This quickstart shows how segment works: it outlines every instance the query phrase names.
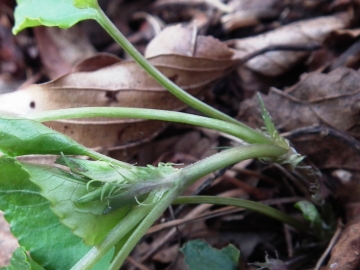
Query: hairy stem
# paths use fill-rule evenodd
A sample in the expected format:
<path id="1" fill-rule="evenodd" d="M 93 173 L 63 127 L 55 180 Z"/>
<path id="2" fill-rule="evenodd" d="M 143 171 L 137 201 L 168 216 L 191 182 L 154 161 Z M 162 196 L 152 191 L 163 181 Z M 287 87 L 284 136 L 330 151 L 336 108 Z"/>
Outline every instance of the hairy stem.
<path id="1" fill-rule="evenodd" d="M 101 117 L 120 118 L 145 119 L 177 122 L 199 126 L 216 130 L 235 136 L 249 143 L 270 144 L 275 144 L 270 138 L 259 132 L 243 124 L 234 124 L 220 120 L 178 112 L 151 109 L 133 108 L 88 107 L 90 108 L 76 108 L 48 111 L 42 113 L 38 113 L 27 116 L 30 119 L 41 122 L 64 119 Z"/>
<path id="2" fill-rule="evenodd" d="M 188 186 L 202 177 L 214 171 L 238 162 L 246 159 L 258 157 L 275 157 L 283 155 L 286 151 L 282 148 L 276 146 L 262 145 L 250 145 L 246 146 L 241 146 L 226 150 L 195 163 L 181 170 L 177 173 L 171 176 L 173 181 L 177 183 L 176 187 L 168 192 L 154 207 L 138 226 L 125 243 L 114 259 L 109 270 L 114 270 L 120 267 L 137 243 L 150 227 L 162 214 L 165 210 L 179 195 L 183 193 Z M 272 214 L 275 216 L 283 214 L 279 211 Z M 289 219 L 286 219 L 289 223 Z"/>

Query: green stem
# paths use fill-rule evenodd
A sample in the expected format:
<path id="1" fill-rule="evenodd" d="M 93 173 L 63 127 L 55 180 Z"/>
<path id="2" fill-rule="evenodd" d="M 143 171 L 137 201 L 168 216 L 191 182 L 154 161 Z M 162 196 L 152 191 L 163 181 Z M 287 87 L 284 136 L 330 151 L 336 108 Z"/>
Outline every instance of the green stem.
<path id="1" fill-rule="evenodd" d="M 262 145 L 248 145 L 246 146 L 241 146 L 220 152 L 183 169 L 176 174 L 171 176 L 174 182 L 177 183 L 176 187 L 172 190 L 170 190 L 144 219 L 138 226 L 131 236 L 128 239 L 121 250 L 116 256 L 111 265 L 110 270 L 120 269 L 119 268 L 130 253 L 137 243 L 150 227 L 161 215 L 170 204 L 181 194 L 182 194 L 189 185 L 200 178 L 214 171 L 238 162 L 245 159 L 259 157 L 276 157 L 284 154 L 284 149 L 276 146 Z"/>
<path id="2" fill-rule="evenodd" d="M 101 244 L 95 246 L 79 261 L 70 269 L 73 270 L 91 270 L 102 257 L 114 246 L 129 232 L 140 222 L 141 222 L 153 208 L 150 201 L 146 201 L 143 203 L 148 203 L 148 205 L 142 205 L 133 210 L 121 220 L 121 221 L 106 237 Z"/>
<path id="3" fill-rule="evenodd" d="M 63 119 L 78 118 L 108 117 L 113 118 L 124 118 L 158 120 L 184 123 L 192 125 L 195 125 L 220 131 L 237 137 L 249 143 L 274 144 L 274 142 L 268 137 L 239 122 L 238 124 L 234 124 L 220 120 L 178 112 L 151 109 L 135 108 L 125 108 L 103 107 L 90 107 L 88 108 L 76 108 L 48 111 L 27 116 L 27 118 L 41 122 L 57 120 Z"/>
<path id="4" fill-rule="evenodd" d="M 181 173 L 184 180 L 183 179 L 182 185 L 188 186 L 197 180 L 206 175 L 243 160 L 255 158 L 277 158 L 287 153 L 287 149 L 273 145 L 261 144 L 253 144 L 251 145 L 244 145 L 232 148 L 213 155 L 197 162 L 182 169 L 179 173 Z"/>
<path id="5" fill-rule="evenodd" d="M 231 123 L 238 124 L 238 121 L 231 117 L 221 112 L 206 104 L 192 96 L 175 84 L 170 80 L 166 77 L 157 69 L 147 61 L 115 26 L 99 7 L 98 9 L 99 15 L 96 19 L 100 25 L 104 28 L 117 43 L 150 75 L 166 89 L 186 104 L 211 117 L 217 119 L 223 120 Z"/>
<path id="6" fill-rule="evenodd" d="M 135 246 L 139 241 L 145 234 L 147 230 L 151 227 L 173 201 L 182 193 L 185 189 L 177 187 L 167 193 L 161 200 L 151 211 L 143 220 L 138 226 L 122 247 L 122 248 L 116 256 L 110 266 L 108 270 L 115 270 L 120 269 L 121 266 Z"/>
<path id="7" fill-rule="evenodd" d="M 95 160 L 106 161 L 113 165 L 117 165 L 121 167 L 122 168 L 127 168 L 129 169 L 133 167 L 131 164 L 114 159 L 105 155 L 99 153 L 95 151 L 88 148 L 87 147 L 83 155 L 85 155 L 94 159 Z"/>
<path id="8" fill-rule="evenodd" d="M 233 206 L 250 210 L 254 211 L 261 214 L 268 216 L 286 224 L 294 228 L 303 233 L 307 233 L 309 227 L 298 220 L 276 209 L 266 205 L 253 201 L 235 198 L 231 198 L 211 196 L 184 196 L 176 199 L 172 204 L 213 204 L 218 205 Z"/>

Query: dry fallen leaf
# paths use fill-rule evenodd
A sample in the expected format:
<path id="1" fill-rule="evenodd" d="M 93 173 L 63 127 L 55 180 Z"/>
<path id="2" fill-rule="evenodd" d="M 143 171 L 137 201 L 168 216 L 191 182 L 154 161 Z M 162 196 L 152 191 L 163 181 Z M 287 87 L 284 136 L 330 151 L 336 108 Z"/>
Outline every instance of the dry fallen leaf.
<path id="1" fill-rule="evenodd" d="M 267 33 L 252 37 L 242 39 L 226 41 L 228 42 L 226 43 L 237 50 L 234 55 L 234 59 L 241 59 L 245 56 L 252 53 L 266 48 L 272 46 L 293 46 L 313 44 L 315 43 L 320 44 L 324 41 L 325 37 L 332 31 L 344 28 L 349 25 L 350 17 L 347 13 L 341 13 L 336 15 L 316 18 L 315 19 L 305 20 L 289 24 Z M 260 73 L 267 76 L 277 76 L 282 74 L 288 70 L 301 60 L 309 55 L 309 52 L 279 51 L 271 51 L 259 56 L 255 57 L 247 62 L 245 66 L 253 71 Z"/>
<path id="2" fill-rule="evenodd" d="M 356 70 L 345 68 L 339 68 L 327 74 L 311 73 L 304 75 L 299 83 L 284 92 L 276 89 L 271 89 L 268 95 L 263 97 L 265 105 L 278 128 L 284 131 L 289 131 L 293 129 L 314 125 L 324 124 L 342 131 L 348 131 L 352 136 L 360 137 L 360 131 L 359 127 L 360 121 L 360 74 Z M 241 106 L 238 117 L 248 123 L 252 126 L 257 127 L 263 125 L 258 109 L 258 101 L 256 96 L 253 99 L 244 101 Z"/>
<path id="3" fill-rule="evenodd" d="M 359 181 L 355 180 L 345 184 L 337 191 L 337 196 L 345 208 L 347 223 L 338 241 L 333 248 L 331 252 L 331 256 L 326 269 L 337 270 L 354 270 L 359 269 L 360 265 L 360 208 L 359 197 L 358 195 L 360 190 Z"/>
<path id="4" fill-rule="evenodd" d="M 161 86 L 140 67 L 133 61 L 125 61 L 117 62 L 117 59 L 107 57 L 102 55 L 103 60 L 96 65 L 89 59 L 75 67 L 76 72 L 74 72 L 44 84 L 30 86 L 22 90 L 0 96 L 0 105 L 2 110 L 25 115 L 30 113 L 65 108 L 88 107 L 123 107 L 150 108 L 166 110 L 181 110 L 186 106 Z M 148 60 L 161 71 L 168 78 L 191 94 L 198 96 L 213 82 L 224 75 L 235 63 L 231 58 L 232 52 L 221 42 L 211 37 L 195 37 L 191 29 L 178 26 L 174 26 L 160 34 L 149 44 L 149 55 L 156 55 Z M 118 147 L 147 138 L 165 127 L 163 123 L 138 120 L 96 119 L 78 119 L 52 122 L 47 123 L 47 125 L 73 138 L 88 147 Z M 196 45 L 195 51 L 188 47 L 177 48 L 178 44 L 175 39 L 169 39 L 165 50 L 157 48 L 162 45 L 156 41 L 166 39 L 178 32 L 182 28 L 182 37 L 194 37 L 190 43 L 185 43 L 189 46 Z M 158 44 L 154 51 L 152 43 Z M 189 55 L 188 51 L 196 52 Z M 98 56 L 96 61 L 100 61 Z"/>
<path id="5" fill-rule="evenodd" d="M 70 72 L 74 64 L 84 58 L 89 57 L 95 53 L 95 50 L 81 31 L 78 25 L 66 30 L 53 27 L 45 27 L 41 26 L 34 28 L 34 33 L 36 38 L 37 44 L 42 62 L 50 78 L 53 79 L 57 78 Z"/>
<path id="6" fill-rule="evenodd" d="M 227 3 L 235 11 L 232 13 L 226 14 L 221 17 L 222 28 L 227 32 L 229 32 L 240 28 L 252 26 L 260 24 L 262 19 L 274 19 L 278 17 L 280 13 L 283 9 L 286 2 L 279 0 L 255 0 L 247 1 L 232 0 Z"/>

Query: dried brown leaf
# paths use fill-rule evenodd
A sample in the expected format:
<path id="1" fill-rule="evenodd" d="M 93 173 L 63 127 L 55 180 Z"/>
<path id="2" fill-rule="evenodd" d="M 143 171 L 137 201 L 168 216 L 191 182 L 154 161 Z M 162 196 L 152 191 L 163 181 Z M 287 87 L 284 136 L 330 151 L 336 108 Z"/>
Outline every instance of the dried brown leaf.
<path id="1" fill-rule="evenodd" d="M 338 241 L 333 248 L 331 253 L 331 257 L 328 263 L 328 269 L 341 270 L 345 269 L 348 270 L 354 270 L 359 269 L 360 265 L 360 210 L 359 195 L 360 187 L 358 179 L 347 183 L 337 190 L 337 196 L 346 211 L 346 215 L 347 223 Z"/>
<path id="2" fill-rule="evenodd" d="M 360 217 L 354 222 L 348 224 L 342 234 L 338 242 L 333 249 L 331 253 L 331 258 L 327 265 L 327 269 L 336 270 L 354 270 L 359 269 L 360 265 Z"/>
<path id="3" fill-rule="evenodd" d="M 265 105 L 277 126 L 285 131 L 289 131 L 298 128 L 314 125 L 324 124 L 335 128 L 342 131 L 346 131 L 357 137 L 360 136 L 359 126 L 360 122 L 359 114 L 360 108 L 360 74 L 356 71 L 346 68 L 339 68 L 328 74 L 310 73 L 303 76 L 300 82 L 285 92 L 278 90 L 272 88 L 268 95 L 263 97 Z M 262 122 L 260 114 L 257 109 L 258 103 L 256 96 L 253 99 L 245 101 L 242 105 L 239 113 L 239 117 L 255 127 L 261 125 Z"/>
<path id="4" fill-rule="evenodd" d="M 41 59 L 43 64 L 46 69 L 47 73 L 52 80 L 70 72 L 74 64 L 80 60 L 95 54 L 95 50 L 89 42 L 78 26 L 75 26 L 66 30 L 53 27 L 51 28 L 42 26 L 34 28 L 34 31 Z"/>
<path id="5" fill-rule="evenodd" d="M 0 105 L 3 110 L 25 115 L 30 113 L 65 108 L 88 107 L 123 107 L 150 108 L 166 110 L 181 110 L 186 106 L 161 86 L 140 67 L 133 61 L 119 61 L 117 58 L 101 55 L 78 64 L 74 72 L 44 84 L 38 85 L 32 85 L 23 90 L 0 96 Z M 219 41 L 212 38 L 195 37 L 196 49 L 201 57 L 183 56 L 187 50 L 176 50 L 177 40 L 171 40 L 175 45 L 166 46 L 167 55 L 162 54 L 148 59 L 155 66 L 168 78 L 192 95 L 199 95 L 204 90 L 215 80 L 223 76 L 235 63 L 231 58 L 231 51 Z M 164 123 L 138 120 L 92 119 L 78 119 L 46 123 L 47 125 L 73 138 L 88 147 L 118 147 L 148 138 L 157 133 L 164 128 Z M 219 52 L 211 58 L 203 58 L 207 50 Z"/>
<path id="6" fill-rule="evenodd" d="M 328 34 L 332 31 L 344 28 L 349 25 L 350 16 L 344 13 L 341 13 L 336 15 L 316 18 L 293 23 L 279 28 L 270 32 L 253 37 L 228 41 L 227 43 L 237 49 L 234 55 L 234 59 L 241 59 L 247 55 L 266 48 L 270 46 L 294 46 L 318 43 L 322 43 Z M 305 57 L 309 56 L 309 52 L 279 51 L 271 51 L 250 60 L 246 63 L 246 67 L 256 72 L 269 76 L 277 76 L 282 74 L 288 70 Z"/>
<path id="7" fill-rule="evenodd" d="M 223 29 L 228 32 L 241 28 L 246 27 L 253 26 L 259 24 L 261 19 L 272 19 L 276 18 L 283 9 L 284 1 L 278 0 L 241 0 L 243 1 L 236 0 L 228 1 L 228 5 L 235 11 L 232 13 L 226 14 L 222 16 L 221 21 Z"/>
<path id="8" fill-rule="evenodd" d="M 165 28 L 156 38 L 149 43 L 145 52 L 145 56 L 150 58 L 159 55 L 176 54 L 193 57 L 215 59 L 230 59 L 233 55 L 233 51 L 226 46 L 225 44 L 210 36 L 198 36 L 195 26 L 185 26 L 181 24 Z"/>

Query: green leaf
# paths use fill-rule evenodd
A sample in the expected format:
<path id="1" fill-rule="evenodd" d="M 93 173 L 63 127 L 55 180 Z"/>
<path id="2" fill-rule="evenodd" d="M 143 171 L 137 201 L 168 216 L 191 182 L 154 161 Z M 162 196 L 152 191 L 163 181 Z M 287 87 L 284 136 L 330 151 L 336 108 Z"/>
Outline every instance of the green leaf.
<path id="1" fill-rule="evenodd" d="M 25 270 L 43 270 L 45 269 L 35 262 L 28 256 L 24 247 L 18 247 L 13 254 L 9 265 L 5 267 L 1 267 L 0 270 L 20 270 L 18 269 Z"/>
<path id="2" fill-rule="evenodd" d="M 35 121 L 20 117 L 3 113 L 0 113 L 0 151 L 10 156 L 16 156 L 30 154 L 55 154 L 60 155 L 61 152 L 71 155 L 82 155 L 86 153 L 87 149 L 73 140 Z"/>
<path id="3" fill-rule="evenodd" d="M 220 269 L 225 270 L 235 270 L 238 268 L 238 264 L 240 253 L 238 249 L 231 244 L 224 248 L 220 250 L 213 248 L 205 242 L 201 240 L 188 241 L 181 250 L 185 256 L 185 261 L 188 265 L 190 270 L 216 270 Z"/>
<path id="4" fill-rule="evenodd" d="M 287 140 L 280 136 L 274 124 L 268 111 L 266 110 L 265 105 L 262 99 L 260 94 L 258 92 L 258 97 L 260 105 L 262 116 L 268 135 L 272 138 L 277 145 L 286 149 L 290 148 L 289 147 Z"/>
<path id="5" fill-rule="evenodd" d="M 96 1 L 92 0 L 17 0 L 18 5 L 15 10 L 14 17 L 15 15 L 15 24 L 13 28 L 13 33 L 15 34 L 28 27 L 33 27 L 42 25 L 47 26 L 57 26 L 61 28 L 68 28 L 80 21 L 88 19 L 96 19 L 98 14 L 97 5 Z"/>
<path id="6" fill-rule="evenodd" d="M 306 220 L 310 221 L 312 225 L 321 227 L 322 221 L 321 217 L 319 213 L 314 204 L 308 201 L 300 201 L 296 203 L 295 206 L 297 208 L 302 212 L 303 216 Z"/>
<path id="7" fill-rule="evenodd" d="M 90 245 L 95 245 L 101 242 L 114 226 L 119 223 L 122 219 L 129 211 L 132 207 L 123 207 L 104 216 L 103 212 L 107 205 L 106 201 L 103 202 L 98 200 L 82 205 L 78 205 L 75 203 L 77 199 L 85 195 L 89 192 L 84 182 L 80 181 L 69 173 L 60 169 L 48 166 L 22 163 L 24 169 L 30 173 L 30 180 L 41 188 L 41 195 L 45 198 L 50 201 L 52 210 L 59 217 L 61 222 L 72 230 L 74 234 L 84 239 L 85 244 Z"/>
<path id="8" fill-rule="evenodd" d="M 129 206 L 137 204 L 148 197 L 154 197 L 154 201 L 158 201 L 164 192 L 174 187 L 173 175 L 180 170 L 172 166 L 175 164 L 159 163 L 157 167 L 149 165 L 147 167 L 133 166 L 129 164 L 125 167 L 114 165 L 108 162 L 100 161 L 92 161 L 73 158 L 63 155 L 55 163 L 67 166 L 74 172 L 73 176 L 79 177 L 82 176 L 81 182 L 88 181 L 87 189 L 92 191 L 77 199 L 76 203 L 80 205 L 99 200 L 104 201 L 109 205 L 103 212 L 107 214 L 126 205 Z"/>
<path id="9" fill-rule="evenodd" d="M 74 0 L 73 2 L 74 6 L 81 9 L 88 8 L 96 8 L 98 7 L 98 3 L 97 0 Z"/>
<path id="10" fill-rule="evenodd" d="M 10 224 L 12 233 L 18 240 L 21 246 L 25 247 L 30 253 L 32 259 L 45 268 L 50 270 L 55 269 L 69 269 L 83 256 L 90 250 L 90 247 L 84 245 L 82 239 L 72 234 L 70 230 L 60 222 L 57 216 L 53 213 L 47 200 L 41 196 L 39 188 L 29 180 L 30 176 L 20 163 L 10 157 L 0 156 L 0 209 L 4 211 L 5 217 Z M 109 265 L 112 254 L 109 254 L 100 264 L 97 269 L 106 269 Z"/>

